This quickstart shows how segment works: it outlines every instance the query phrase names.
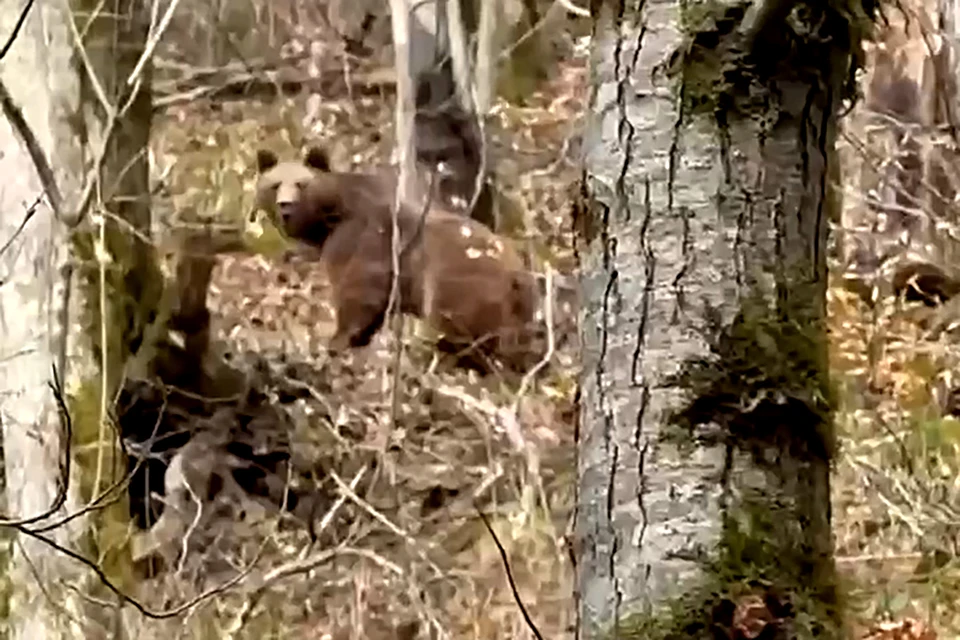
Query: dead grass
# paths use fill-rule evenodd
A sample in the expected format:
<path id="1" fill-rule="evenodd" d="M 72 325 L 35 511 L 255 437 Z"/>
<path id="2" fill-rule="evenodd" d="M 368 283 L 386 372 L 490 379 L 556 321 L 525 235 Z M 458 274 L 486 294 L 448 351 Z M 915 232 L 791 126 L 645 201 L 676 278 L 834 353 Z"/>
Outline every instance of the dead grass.
<path id="1" fill-rule="evenodd" d="M 958 530 L 958 446 L 960 442 L 960 420 L 943 414 L 941 403 L 960 364 L 960 349 L 946 339 L 935 342 L 925 340 L 914 319 L 917 310 L 890 303 L 875 313 L 849 292 L 834 286 L 829 293 L 832 365 L 840 400 L 837 423 L 842 448 L 833 481 L 834 523 L 838 565 L 851 590 L 851 612 L 861 623 L 881 619 L 919 618 L 948 638 L 960 633 L 960 616 L 954 604 L 960 594 L 960 568 L 955 559 Z"/>

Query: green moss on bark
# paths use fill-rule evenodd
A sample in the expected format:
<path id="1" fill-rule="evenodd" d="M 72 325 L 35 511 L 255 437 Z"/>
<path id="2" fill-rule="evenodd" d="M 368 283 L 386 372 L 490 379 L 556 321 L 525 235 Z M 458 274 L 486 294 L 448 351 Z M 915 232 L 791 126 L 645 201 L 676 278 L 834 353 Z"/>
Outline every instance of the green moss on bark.
<path id="1" fill-rule="evenodd" d="M 128 558 L 129 550 L 129 509 L 125 484 L 118 485 L 127 473 L 127 461 L 121 450 L 112 444 L 116 434 L 113 424 L 105 424 L 102 468 L 99 489 L 95 489 L 98 452 L 97 445 L 100 429 L 101 384 L 99 379 L 83 381 L 67 398 L 67 405 L 72 419 L 74 463 L 83 472 L 76 475 L 79 479 L 79 493 L 83 504 L 91 504 L 96 496 L 103 496 L 96 510 L 91 512 L 92 522 L 81 543 L 87 556 L 93 558 L 115 585 L 128 591 L 136 585 Z"/>
<path id="2" fill-rule="evenodd" d="M 73 449 L 81 497 L 87 503 L 126 476 L 127 460 L 118 442 L 115 424 L 102 424 L 102 420 L 112 420 L 117 390 L 125 378 L 136 374 L 151 345 L 150 330 L 161 322 L 167 293 L 156 252 L 150 241 L 150 191 L 147 155 L 152 122 L 151 64 L 143 65 L 132 85 L 127 82 L 140 60 L 146 41 L 150 16 L 139 4 L 121 0 L 70 0 L 77 31 L 83 34 L 83 54 L 75 50 L 72 61 L 81 80 L 81 109 L 72 122 L 79 143 L 91 151 L 87 160 L 98 173 L 94 198 L 72 231 L 70 242 L 76 264 L 82 331 L 99 371 L 72 389 L 67 400 L 74 426 Z M 118 587 L 134 587 L 128 555 L 129 514 L 125 486 L 121 486 L 88 515 L 90 526 L 83 542 L 88 557 L 95 561 Z M 108 415 L 104 417 L 101 401 L 105 394 Z M 103 457 L 99 480 L 97 473 L 99 455 Z M 102 430 L 105 442 L 98 441 Z M 102 157 L 92 157 L 102 150 Z"/>
<path id="3" fill-rule="evenodd" d="M 794 520 L 792 514 L 772 513 L 764 500 L 754 505 L 747 500 L 733 517 L 726 519 L 722 538 L 711 556 L 701 560 L 702 573 L 696 583 L 688 585 L 681 596 L 664 603 L 654 612 L 627 615 L 620 620 L 616 629 L 608 630 L 604 637 L 626 640 L 714 640 L 718 638 L 737 637 L 732 630 L 752 615 L 765 631 L 763 637 L 802 640 L 843 638 L 843 629 L 837 622 L 840 605 L 839 589 L 836 584 L 822 585 L 810 580 L 807 556 L 794 546 L 778 544 L 781 522 Z M 792 581 L 783 579 L 785 575 L 794 576 Z"/>
<path id="4" fill-rule="evenodd" d="M 820 499 L 828 485 L 826 477 L 833 452 L 832 394 L 827 375 L 823 329 L 815 322 L 803 326 L 784 317 L 761 300 L 746 303 L 735 321 L 726 327 L 715 323 L 706 334 L 712 350 L 710 357 L 686 363 L 666 385 L 686 389 L 690 400 L 667 419 L 662 438 L 682 452 L 696 446 L 723 447 L 727 452 L 727 467 L 724 472 L 723 533 L 709 557 L 699 561 L 701 574 L 679 599 L 665 604 L 655 615 L 629 616 L 620 622 L 620 638 L 724 638 L 738 608 L 751 601 L 776 629 L 776 638 L 841 638 L 837 585 L 831 558 L 829 522 Z M 731 478 L 745 453 L 766 477 L 763 490 L 752 491 Z"/>
<path id="5" fill-rule="evenodd" d="M 769 447 L 789 450 L 791 454 L 807 459 L 830 461 L 834 450 L 832 427 L 833 392 L 829 382 L 824 328 L 816 321 L 801 324 L 798 319 L 784 316 L 761 299 L 744 305 L 734 322 L 726 328 L 716 322 L 706 330 L 711 346 L 711 357 L 685 364 L 667 384 L 688 390 L 692 401 L 671 417 L 665 437 L 678 446 L 690 446 L 695 443 L 716 444 L 720 441 L 755 455 L 764 454 Z"/>
<path id="6" fill-rule="evenodd" d="M 835 449 L 833 422 L 834 395 L 829 379 L 824 325 L 822 262 L 798 253 L 776 273 L 776 289 L 744 300 L 734 321 L 726 323 L 707 310 L 709 355 L 683 364 L 678 374 L 662 384 L 686 391 L 687 402 L 665 420 L 663 444 L 683 451 L 702 446 L 718 448 L 727 454 L 723 482 L 721 536 L 696 562 L 697 574 L 683 580 L 683 593 L 642 612 L 625 612 L 605 637 L 659 639 L 735 637 L 731 630 L 750 602 L 754 614 L 766 611 L 770 638 L 841 638 L 841 591 L 835 575 L 829 521 L 829 468 Z M 856 98 L 854 75 L 862 63 L 861 42 L 872 28 L 876 6 L 872 0 L 832 0 L 827 3 L 722 3 L 710 0 L 704 3 L 682 3 L 680 22 L 685 41 L 660 70 L 673 79 L 680 112 L 678 128 L 696 122 L 714 126 L 723 146 L 731 143 L 723 138 L 734 125 L 749 121 L 750 130 L 787 136 L 796 130 L 798 154 L 809 153 L 818 143 L 831 171 L 837 160 L 829 127 L 842 98 Z M 810 133 L 796 104 L 780 103 L 783 95 L 804 96 L 826 120 L 818 141 L 804 138 Z M 835 193 L 821 195 L 826 220 L 840 205 Z M 642 21 L 620 3 L 615 24 Z M 596 213 L 580 222 L 588 232 L 596 224 Z M 759 479 L 731 477 L 746 468 Z M 593 3 L 595 16 L 601 3 Z"/>
<path id="7" fill-rule="evenodd" d="M 680 20 L 685 39 L 664 70 L 676 80 L 683 111 L 688 114 L 712 114 L 722 123 L 733 117 L 763 118 L 776 111 L 777 91 L 772 89 L 771 82 L 789 80 L 807 83 L 823 75 L 842 73 L 845 77 L 842 98 L 855 99 L 858 95 L 855 73 L 863 66 L 862 41 L 872 33 L 877 3 L 873 0 L 834 0 L 826 4 L 800 2 L 794 4 L 756 1 L 731 4 L 714 1 L 684 4 Z"/>

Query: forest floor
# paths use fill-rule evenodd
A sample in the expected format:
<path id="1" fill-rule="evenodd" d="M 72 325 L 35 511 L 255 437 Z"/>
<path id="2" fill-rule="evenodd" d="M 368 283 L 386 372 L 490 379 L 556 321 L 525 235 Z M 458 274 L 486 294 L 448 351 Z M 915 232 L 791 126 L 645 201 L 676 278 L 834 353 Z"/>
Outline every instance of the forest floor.
<path id="1" fill-rule="evenodd" d="M 502 545 L 520 596 L 544 638 L 572 638 L 572 571 L 563 542 L 572 509 L 576 475 L 573 404 L 577 371 L 574 343 L 559 351 L 549 376 L 518 403 L 494 381 L 430 367 L 430 351 L 408 330 L 397 403 L 390 397 L 393 338 L 384 331 L 356 376 L 332 373 L 323 346 L 333 327 L 323 271 L 309 259 L 280 259 L 286 243 L 261 218 L 247 229 L 259 253 L 222 255 L 211 286 L 210 305 L 218 338 L 232 354 L 256 353 L 286 374 L 310 382 L 311 396 L 293 404 L 302 451 L 314 452 L 341 482 L 357 489 L 329 523 L 336 553 L 325 566 L 274 582 L 235 637 L 329 638 L 338 640 L 408 638 L 423 624 L 447 638 L 533 638 L 514 599 L 497 544 Z M 839 400 L 837 424 L 842 444 L 833 483 L 837 557 L 857 638 L 924 637 L 898 634 L 893 630 L 922 619 L 946 637 L 960 634 L 960 613 L 955 607 L 960 581 L 954 560 L 959 518 L 949 509 L 957 503 L 960 421 L 944 416 L 944 392 L 960 360 L 945 344 L 925 341 L 909 318 L 892 307 L 875 316 L 841 286 L 831 286 L 829 296 L 831 363 Z M 280 99 L 274 102 L 192 102 L 167 108 L 155 126 L 156 173 L 166 176 L 168 217 L 191 214 L 242 225 L 251 208 L 256 149 L 267 148 L 293 160 L 308 141 L 326 144 L 336 168 L 358 168 L 387 160 L 392 148 L 393 96 L 358 94 L 340 99 Z M 562 61 L 556 75 L 523 105 L 497 103 L 494 140 L 499 185 L 523 214 L 528 233 L 518 238 L 561 274 L 574 274 L 569 200 L 570 188 L 579 178 L 577 159 L 587 95 L 586 59 L 581 56 Z M 263 562 L 276 567 L 303 557 L 307 543 L 304 532 L 284 532 Z M 201 626 L 224 628 L 233 613 L 225 604 Z M 358 481 L 371 457 L 378 461 L 373 476 Z M 476 502 L 488 513 L 495 540 L 477 513 Z M 892 619 L 883 632 L 874 623 Z"/>

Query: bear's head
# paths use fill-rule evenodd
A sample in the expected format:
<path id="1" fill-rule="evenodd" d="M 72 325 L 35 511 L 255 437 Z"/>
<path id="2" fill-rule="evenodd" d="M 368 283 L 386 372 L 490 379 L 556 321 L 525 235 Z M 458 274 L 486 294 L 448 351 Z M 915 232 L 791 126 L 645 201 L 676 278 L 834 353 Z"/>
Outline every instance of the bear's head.
<path id="1" fill-rule="evenodd" d="M 258 176 L 255 194 L 255 206 L 265 211 L 274 221 L 286 225 L 286 221 L 301 200 L 304 187 L 317 175 L 331 171 L 328 155 L 325 150 L 317 146 L 310 146 L 301 160 L 280 162 L 276 154 L 266 150 L 257 150 L 257 164 Z"/>
<path id="2" fill-rule="evenodd" d="M 378 234 L 385 233 L 389 226 L 395 194 L 395 184 L 391 177 L 378 173 L 363 173 L 326 171 L 317 172 L 300 186 L 295 203 L 288 206 L 280 216 L 284 231 L 288 236 L 310 244 L 317 248 L 322 248 L 331 234 L 341 227 L 349 228 L 345 235 L 352 237 L 372 231 Z M 405 206 L 400 217 L 401 226 L 407 225 L 410 215 Z"/>

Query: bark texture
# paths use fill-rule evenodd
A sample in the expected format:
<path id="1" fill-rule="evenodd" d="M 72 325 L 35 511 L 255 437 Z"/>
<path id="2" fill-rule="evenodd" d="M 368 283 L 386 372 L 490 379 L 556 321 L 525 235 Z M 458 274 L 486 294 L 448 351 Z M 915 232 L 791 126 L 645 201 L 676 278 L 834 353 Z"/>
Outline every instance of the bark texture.
<path id="1" fill-rule="evenodd" d="M 1 161 L 8 180 L 2 193 L 4 237 L 12 241 L 2 256 L 8 277 L 0 291 L 5 356 L 0 367 L 0 385 L 15 392 L 2 401 L 8 496 L 14 515 L 35 516 L 47 509 L 64 481 L 64 458 L 71 456 L 70 498 L 52 517 L 79 511 L 78 498 L 91 500 L 118 477 L 121 467 L 107 415 L 124 368 L 140 352 L 164 287 L 147 234 L 150 220 L 147 155 L 150 127 L 149 63 L 133 73 L 145 45 L 148 5 L 122 0 L 88 3 L 78 2 L 34 5 L 0 72 L 12 100 L 4 108 Z M 90 572 L 34 537 L 21 535 L 25 566 L 13 574 L 12 627 L 17 638 L 98 637 L 117 622 L 111 611 L 78 599 L 68 585 L 87 593 L 100 581 Z M 44 535 L 76 553 L 95 559 L 115 584 L 124 586 L 126 513 L 114 499 L 112 505 L 46 531 Z M 23 4 L 6 1 L 0 8 L 5 35 L 13 32 Z M 24 217 L 25 209 L 45 189 L 48 206 L 38 205 L 32 216 Z M 55 365 L 61 386 L 60 401 L 49 391 Z M 36 153 L 28 153 L 24 131 L 38 140 Z M 18 110 L 23 114 L 26 126 L 9 128 Z M 68 412 L 73 434 L 67 443 L 63 427 Z M 53 174 L 38 178 L 47 162 Z M 67 448 L 81 446 L 80 454 Z"/>
<path id="2" fill-rule="evenodd" d="M 28 519 L 49 512 L 66 479 L 61 473 L 66 445 L 57 403 L 50 386 L 55 365 L 64 387 L 70 381 L 77 351 L 67 343 L 70 273 L 67 234 L 54 209 L 76 199 L 82 177 L 82 158 L 69 123 L 79 107 L 79 82 L 71 64 L 72 39 L 67 10 L 59 3 L 37 3 L 24 22 L 22 29 L 0 65 L 0 78 L 12 101 L 6 103 L 0 125 L 0 243 L 0 399 L 5 465 L 7 516 Z M 81 637 L 83 632 L 71 625 L 64 612 L 78 613 L 75 599 L 58 580 L 73 581 L 75 565 L 34 539 L 18 535 L 9 570 L 5 570 L 10 596 L 8 626 L 10 637 L 43 640 L 56 637 Z M 16 106 L 36 140 L 40 151 L 49 159 L 58 193 L 44 195 L 44 186 L 21 135 L 11 124 L 10 113 Z M 12 34 L 24 4 L 14 0 L 0 2 L 0 28 L 4 41 Z M 47 535 L 59 543 L 70 545 L 80 526 L 58 528 Z M 73 492 L 51 515 L 53 519 L 77 508 Z"/>
<path id="3" fill-rule="evenodd" d="M 99 163 L 99 186 L 74 237 L 81 264 L 81 276 L 87 287 L 87 331 L 99 359 L 104 352 L 99 329 L 103 320 L 107 327 L 106 361 L 98 363 L 107 369 L 109 388 L 116 389 L 124 363 L 144 344 L 144 332 L 154 316 L 163 286 L 150 236 L 151 223 L 148 151 L 152 118 L 151 94 L 152 68 L 149 63 L 138 65 L 147 39 L 150 17 L 148 9 L 139 2 L 127 0 L 74 0 L 72 4 L 89 68 L 77 56 L 76 63 L 81 82 L 84 118 L 77 123 L 77 137 L 85 143 L 89 162 Z M 101 241 L 99 225 L 102 218 L 105 227 L 102 240 L 108 259 L 105 276 L 107 317 L 101 317 L 100 291 L 100 262 L 95 245 Z"/>
<path id="4" fill-rule="evenodd" d="M 588 125 L 584 199 L 575 222 L 583 277 L 581 410 L 578 521 L 578 637 L 694 638 L 733 637 L 734 615 L 745 598 L 761 598 L 775 631 L 790 637 L 835 637 L 829 510 L 829 462 L 833 444 L 824 335 L 826 225 L 832 204 L 827 192 L 836 121 L 861 27 L 827 6 L 787 14 L 791 5 L 733 4 L 691 8 L 681 17 L 682 4 L 669 0 L 595 8 L 593 121 Z"/>

